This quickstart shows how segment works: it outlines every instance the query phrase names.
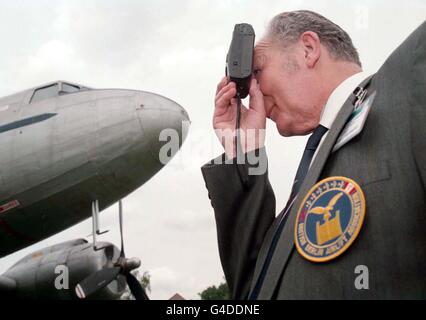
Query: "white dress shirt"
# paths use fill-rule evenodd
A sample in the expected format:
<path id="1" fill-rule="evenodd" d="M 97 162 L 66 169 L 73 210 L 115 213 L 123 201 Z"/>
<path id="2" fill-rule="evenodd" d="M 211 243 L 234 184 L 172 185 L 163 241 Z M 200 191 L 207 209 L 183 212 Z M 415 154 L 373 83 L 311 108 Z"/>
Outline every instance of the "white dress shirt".
<path id="1" fill-rule="evenodd" d="M 319 124 L 322 125 L 328 129 L 330 129 L 332 125 L 344 103 L 350 95 L 355 89 L 368 75 L 366 72 L 360 72 L 351 76 L 346 79 L 335 88 L 329 97 L 322 111 Z M 326 137 L 328 133 L 328 130 L 323 136 L 313 158 L 311 164 L 312 164 Z"/>

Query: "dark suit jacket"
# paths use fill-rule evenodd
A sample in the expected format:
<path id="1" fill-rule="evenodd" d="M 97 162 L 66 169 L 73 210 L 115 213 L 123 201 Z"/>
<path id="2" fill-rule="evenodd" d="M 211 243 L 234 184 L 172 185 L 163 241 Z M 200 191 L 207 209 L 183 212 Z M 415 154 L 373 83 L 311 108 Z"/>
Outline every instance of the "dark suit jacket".
<path id="1" fill-rule="evenodd" d="M 276 278 L 267 279 L 259 295 L 259 299 L 375 299 L 426 298 L 426 76 L 426 23 L 424 23 L 397 48 L 375 75 L 369 90 L 376 90 L 377 94 L 362 132 L 334 153 L 327 153 L 327 160 L 318 180 L 332 176 L 343 176 L 353 179 L 361 186 L 366 198 L 366 214 L 364 224 L 358 237 L 345 253 L 328 263 L 314 263 L 305 259 L 294 249 L 293 242 L 294 223 L 290 226 L 286 225 L 281 236 L 282 243 L 288 243 L 288 258 L 281 264 L 271 265 Z M 203 166 L 202 170 L 216 218 L 220 256 L 226 279 L 234 299 L 246 299 L 254 285 L 253 278 L 257 278 L 265 257 L 273 228 L 276 224 L 274 195 L 266 174 L 258 176 L 250 176 L 246 185 L 242 182 L 234 165 L 227 164 L 217 165 L 211 163 Z M 369 269 L 369 289 L 359 290 L 355 288 L 355 267 L 363 264 Z M 321 147 L 311 167 L 315 167 L 315 162 L 323 151 Z M 279 246 L 274 255 L 279 260 L 281 252 Z M 313 184 L 300 187 L 302 192 Z M 296 215 L 296 205 L 289 214 Z M 261 149 L 262 155 L 266 157 L 265 150 Z"/>

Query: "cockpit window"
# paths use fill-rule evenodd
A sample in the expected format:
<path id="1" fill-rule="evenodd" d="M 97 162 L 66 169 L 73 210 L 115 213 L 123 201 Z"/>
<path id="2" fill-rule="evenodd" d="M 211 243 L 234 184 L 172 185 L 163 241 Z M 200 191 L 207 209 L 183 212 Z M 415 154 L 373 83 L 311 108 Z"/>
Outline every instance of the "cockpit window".
<path id="1" fill-rule="evenodd" d="M 90 90 L 90 88 L 63 82 L 59 80 L 59 82 L 40 88 L 35 90 L 31 98 L 30 103 L 33 103 L 50 98 L 76 93 L 81 91 L 85 91 Z"/>
<path id="2" fill-rule="evenodd" d="M 58 84 L 53 84 L 55 85 L 52 85 L 35 90 L 30 103 L 38 102 L 39 101 L 50 98 L 58 96 L 58 91 L 59 89 Z"/>
<path id="3" fill-rule="evenodd" d="M 60 92 L 59 93 L 60 95 L 65 94 L 72 93 L 80 91 L 80 88 L 77 86 L 71 85 L 66 83 L 62 83 L 62 87 Z"/>

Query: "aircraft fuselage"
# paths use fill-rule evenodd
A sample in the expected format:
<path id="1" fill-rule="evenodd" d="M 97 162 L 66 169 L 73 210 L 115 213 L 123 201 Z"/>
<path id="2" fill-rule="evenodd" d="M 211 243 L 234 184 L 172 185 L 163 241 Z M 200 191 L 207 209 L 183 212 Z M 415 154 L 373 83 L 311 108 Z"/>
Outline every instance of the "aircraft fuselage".
<path id="1" fill-rule="evenodd" d="M 4 256 L 39 241 L 63 230 L 91 216 L 91 202 L 98 199 L 100 211 L 129 194 L 147 181 L 165 165 L 158 159 L 159 151 L 164 142 L 159 141 L 159 134 L 164 127 L 178 131 L 181 144 L 186 134 L 182 128 L 182 122 L 189 119 L 184 109 L 174 102 L 164 97 L 143 91 L 108 89 L 88 89 L 35 101 L 36 88 L 0 100 L 0 257 Z"/>

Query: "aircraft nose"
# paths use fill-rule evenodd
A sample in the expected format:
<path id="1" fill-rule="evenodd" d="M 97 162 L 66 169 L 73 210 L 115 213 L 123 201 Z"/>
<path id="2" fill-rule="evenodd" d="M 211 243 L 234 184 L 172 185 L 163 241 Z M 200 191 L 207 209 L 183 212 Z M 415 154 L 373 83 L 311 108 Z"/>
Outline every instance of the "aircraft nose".
<path id="1" fill-rule="evenodd" d="M 157 94 L 146 92 L 141 92 L 136 97 L 137 109 L 145 141 L 150 141 L 150 150 L 153 156 L 160 160 L 164 164 L 164 159 L 160 159 L 162 147 L 166 144 L 170 144 L 168 150 L 168 156 L 172 157 L 178 150 L 186 138 L 188 132 L 190 121 L 187 111 L 181 105 L 170 99 Z"/>

